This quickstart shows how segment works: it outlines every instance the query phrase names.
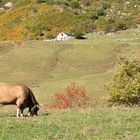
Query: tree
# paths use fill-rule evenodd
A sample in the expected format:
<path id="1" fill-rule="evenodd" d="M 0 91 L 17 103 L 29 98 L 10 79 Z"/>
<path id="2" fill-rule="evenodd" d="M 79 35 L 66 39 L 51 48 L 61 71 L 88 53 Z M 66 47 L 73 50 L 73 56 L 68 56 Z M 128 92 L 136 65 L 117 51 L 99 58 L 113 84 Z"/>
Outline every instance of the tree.
<path id="1" fill-rule="evenodd" d="M 129 105 L 131 106 L 135 104 L 139 104 L 140 102 L 140 65 L 138 61 L 130 60 L 129 60 L 125 58 L 121 58 L 121 59 L 118 71 L 117 72 L 114 77 L 113 82 L 111 83 L 107 86 L 108 94 L 108 101 L 112 106 L 115 102 L 115 104 L 124 104 Z"/>

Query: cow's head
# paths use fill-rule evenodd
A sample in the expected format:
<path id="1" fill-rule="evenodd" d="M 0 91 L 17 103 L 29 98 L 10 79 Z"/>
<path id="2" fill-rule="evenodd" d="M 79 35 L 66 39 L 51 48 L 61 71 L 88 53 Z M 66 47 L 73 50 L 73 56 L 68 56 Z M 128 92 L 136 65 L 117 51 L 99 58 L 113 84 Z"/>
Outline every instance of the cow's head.
<path id="1" fill-rule="evenodd" d="M 32 116 L 37 115 L 38 110 L 39 112 L 40 106 L 38 104 L 36 105 L 34 105 L 31 110 L 31 114 L 30 115 Z"/>

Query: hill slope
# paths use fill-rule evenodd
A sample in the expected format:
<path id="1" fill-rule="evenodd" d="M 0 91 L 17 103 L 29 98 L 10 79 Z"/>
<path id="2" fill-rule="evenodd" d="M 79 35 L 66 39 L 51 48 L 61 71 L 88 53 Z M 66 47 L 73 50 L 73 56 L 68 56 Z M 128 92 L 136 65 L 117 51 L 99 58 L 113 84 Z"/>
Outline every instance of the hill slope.
<path id="1" fill-rule="evenodd" d="M 100 1 L 94 0 L 95 1 L 87 0 L 88 1 L 76 0 L 44 0 L 44 2 L 37 0 L 23 0 L 21 1 L 11 0 L 14 4 L 13 8 L 8 10 L 4 10 L 0 12 L 0 40 L 14 40 L 41 39 L 52 38 L 60 32 L 64 31 L 65 32 L 72 32 L 70 33 L 78 32 L 85 33 L 92 32 L 95 30 L 103 30 L 106 32 L 122 30 L 132 27 L 136 27 L 136 25 L 140 23 L 140 0 L 131 0 L 127 1 L 123 0 L 122 1 L 118 0 L 114 0 L 110 1 L 110 0 L 105 1 L 99 0 Z M 0 2 L 1 8 L 9 0 L 5 0 Z"/>
<path id="2" fill-rule="evenodd" d="M 1 42 L 0 45 L 0 76 L 1 74 L 0 81 L 3 82 L 22 83 L 34 87 L 36 92 L 43 102 L 49 101 L 48 96 L 61 90 L 62 90 L 72 82 L 75 81 L 87 88 L 88 92 L 93 98 L 98 97 L 98 100 L 101 104 L 100 100 L 104 94 L 103 87 L 102 89 L 103 84 L 110 80 L 112 75 L 112 70 L 116 62 L 117 56 L 122 51 L 124 55 L 129 57 L 132 55 L 139 59 L 140 50 L 139 48 L 140 38 L 137 37 L 137 30 L 131 30 L 133 29 L 122 32 L 118 32 L 112 36 L 95 34 L 97 35 L 89 35 L 87 40 L 69 40 L 65 42 L 52 42 L 38 41 L 16 42 Z"/>
<path id="3" fill-rule="evenodd" d="M 128 57 L 134 56 L 136 58 L 140 60 L 140 39 L 135 28 L 130 30 L 117 32 L 111 36 L 95 34 L 88 35 L 88 39 L 84 40 L 75 40 L 75 39 L 62 42 L 29 41 L 24 42 L 16 41 L 6 41 L 0 42 L 0 82 L 12 82 L 25 84 L 31 87 L 39 103 L 49 103 L 53 94 L 62 92 L 71 82 L 76 81 L 80 85 L 86 88 L 87 91 L 92 100 L 94 106 L 93 108 L 79 109 L 54 110 L 46 110 L 40 109 L 38 117 L 24 117 L 19 119 L 15 118 L 16 111 L 16 107 L 12 106 L 0 106 L 0 139 L 3 140 L 29 140 L 33 139 L 40 140 L 51 140 L 56 139 L 75 140 L 86 140 L 99 139 L 106 140 L 111 139 L 120 140 L 129 139 L 140 140 L 140 135 L 139 131 L 140 127 L 140 114 L 139 107 L 129 107 L 131 108 L 115 107 L 111 108 L 106 106 L 104 97 L 106 97 L 106 93 L 103 89 L 103 85 L 111 80 L 112 75 L 116 60 L 118 55 L 122 54 Z M 25 115 L 27 112 L 25 109 Z"/>

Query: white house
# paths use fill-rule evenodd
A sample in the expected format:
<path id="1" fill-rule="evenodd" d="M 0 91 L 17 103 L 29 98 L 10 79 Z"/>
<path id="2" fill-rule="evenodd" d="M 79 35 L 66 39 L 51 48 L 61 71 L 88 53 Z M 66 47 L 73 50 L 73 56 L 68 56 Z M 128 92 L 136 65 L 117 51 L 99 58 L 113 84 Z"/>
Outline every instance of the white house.
<path id="1" fill-rule="evenodd" d="M 4 7 L 8 9 L 11 9 L 13 7 L 13 3 L 12 2 L 9 2 L 5 3 Z"/>
<path id="2" fill-rule="evenodd" d="M 72 39 L 72 36 L 66 33 L 62 32 L 58 34 L 56 38 L 57 41 L 61 41 L 70 39 L 71 37 Z"/>

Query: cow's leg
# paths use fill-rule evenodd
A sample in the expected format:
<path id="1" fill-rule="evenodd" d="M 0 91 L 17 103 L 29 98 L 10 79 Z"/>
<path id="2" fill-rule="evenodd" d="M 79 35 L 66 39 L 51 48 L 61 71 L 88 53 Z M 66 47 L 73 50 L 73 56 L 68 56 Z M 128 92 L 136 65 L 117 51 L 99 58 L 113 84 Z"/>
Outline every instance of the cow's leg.
<path id="1" fill-rule="evenodd" d="M 20 116 L 23 117 L 23 109 L 21 109 L 21 113 Z"/>
<path id="2" fill-rule="evenodd" d="M 20 110 L 21 109 L 17 108 L 17 113 L 16 117 L 19 118 L 20 116 Z"/>
<path id="3" fill-rule="evenodd" d="M 17 112 L 17 117 L 20 117 L 21 116 L 22 118 L 23 114 L 23 108 L 24 110 L 23 105 L 24 101 L 22 100 L 17 100 L 17 104 L 16 102 L 17 106 L 17 109 L 18 107 Z"/>
<path id="4" fill-rule="evenodd" d="M 31 114 L 31 108 L 29 107 L 28 115 L 30 118 Z"/>
<path id="5" fill-rule="evenodd" d="M 31 112 L 28 112 L 28 117 L 32 116 L 31 115 Z"/>

